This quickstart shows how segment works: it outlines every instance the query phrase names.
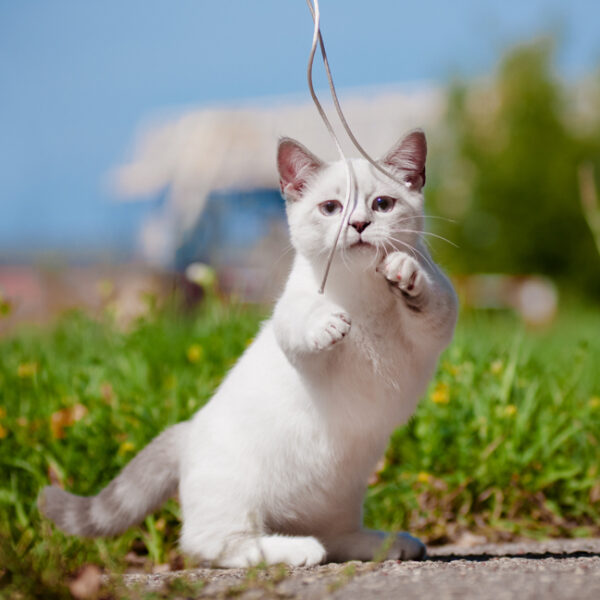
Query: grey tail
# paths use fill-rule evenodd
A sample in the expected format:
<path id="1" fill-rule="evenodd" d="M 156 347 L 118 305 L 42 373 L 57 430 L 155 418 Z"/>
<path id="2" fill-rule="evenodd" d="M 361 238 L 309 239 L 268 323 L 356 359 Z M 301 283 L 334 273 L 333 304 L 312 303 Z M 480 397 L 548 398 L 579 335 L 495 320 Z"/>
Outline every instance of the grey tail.
<path id="1" fill-rule="evenodd" d="M 38 506 L 41 512 L 55 523 L 65 533 L 87 537 L 93 537 L 117 535 L 134 525 L 142 521 L 144 517 L 155 510 L 176 492 L 179 481 L 180 449 L 187 434 L 188 422 L 183 422 L 169 428 L 158 436 L 136 456 L 109 485 L 93 497 L 83 497 L 69 493 L 56 486 L 44 487 L 38 498 Z"/>

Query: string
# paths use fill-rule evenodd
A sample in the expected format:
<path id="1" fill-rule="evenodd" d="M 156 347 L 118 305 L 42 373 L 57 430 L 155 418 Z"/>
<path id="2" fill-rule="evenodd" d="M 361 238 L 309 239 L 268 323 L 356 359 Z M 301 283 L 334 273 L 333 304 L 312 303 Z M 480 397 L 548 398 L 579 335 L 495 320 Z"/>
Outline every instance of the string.
<path id="1" fill-rule="evenodd" d="M 326 283 L 342 230 L 347 226 L 349 219 L 357 204 L 356 184 L 354 174 L 350 160 L 346 157 L 332 126 L 315 92 L 312 79 L 312 73 L 317 44 L 319 44 L 322 58 L 325 69 L 331 96 L 338 116 L 346 133 L 360 154 L 377 170 L 397 183 L 404 184 L 373 159 L 369 155 L 360 144 L 350 128 L 341 108 L 331 73 L 323 39 L 320 29 L 320 9 L 318 0 L 306 0 L 314 22 L 313 39 L 308 63 L 307 76 L 310 94 L 322 120 L 335 144 L 341 159 L 344 163 L 346 171 L 346 197 L 341 221 L 335 237 L 333 246 L 328 258 L 320 288 L 318 293 L 323 294 Z M 352 196 L 354 200 L 352 210 L 350 210 L 350 200 Z"/>
<path id="2" fill-rule="evenodd" d="M 341 221 L 337 231 L 333 246 L 328 258 L 320 287 L 318 292 L 323 295 L 325 286 L 334 256 L 341 232 L 347 224 L 357 202 L 356 194 L 354 194 L 354 205 L 351 212 L 350 207 L 350 202 L 355 186 L 355 182 L 354 173 L 350 161 L 345 155 L 340 143 L 328 118 L 315 92 L 312 79 L 312 73 L 317 44 L 321 38 L 320 29 L 320 12 L 318 0 L 312 0 L 314 3 L 314 8 L 310 0 L 306 0 L 312 15 L 314 23 L 313 39 L 308 63 L 307 74 L 308 84 L 311 96 L 316 107 L 329 133 L 335 144 L 341 159 L 344 163 L 346 172 L 346 196 L 344 204 L 344 208 Z M 329 74 L 328 64 L 325 68 Z"/>
<path id="3" fill-rule="evenodd" d="M 333 80 L 322 35 L 319 27 L 315 27 L 318 32 L 318 39 L 323 62 L 325 69 L 331 96 L 337 113 L 341 123 L 346 133 L 360 154 L 377 170 L 398 184 L 404 185 L 404 182 L 400 180 L 387 170 L 385 169 L 366 152 L 353 133 L 342 110 L 337 94 Z M 306 0 L 314 22 L 315 18 L 315 11 L 310 0 Z M 312 81 L 309 77 L 309 87 L 314 101 L 315 97 L 312 87 Z M 312 0 L 316 5 L 317 12 L 318 10 L 318 0 Z"/>

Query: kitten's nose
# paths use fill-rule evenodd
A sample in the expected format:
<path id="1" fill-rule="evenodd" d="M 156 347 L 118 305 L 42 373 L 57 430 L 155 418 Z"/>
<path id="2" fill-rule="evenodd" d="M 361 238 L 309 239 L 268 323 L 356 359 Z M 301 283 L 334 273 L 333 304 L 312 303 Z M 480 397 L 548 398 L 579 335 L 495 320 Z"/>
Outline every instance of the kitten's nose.
<path id="1" fill-rule="evenodd" d="M 363 232 L 367 227 L 371 223 L 368 221 L 356 221 L 349 224 L 356 229 L 359 234 Z"/>

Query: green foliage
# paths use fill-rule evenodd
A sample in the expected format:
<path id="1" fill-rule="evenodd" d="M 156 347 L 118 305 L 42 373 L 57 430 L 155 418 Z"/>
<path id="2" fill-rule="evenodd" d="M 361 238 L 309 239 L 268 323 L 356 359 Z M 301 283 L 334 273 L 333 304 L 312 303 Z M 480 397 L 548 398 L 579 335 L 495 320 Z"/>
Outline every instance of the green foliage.
<path id="1" fill-rule="evenodd" d="M 137 322 L 128 332 L 119 331 L 109 320 L 98 322 L 73 312 L 47 331 L 22 331 L 0 343 L 0 590 L 21 591 L 22 596 L 67 597 L 65 585 L 83 564 L 96 563 L 116 574 L 129 568 L 132 553 L 146 558 L 145 569 L 159 563 L 182 564 L 176 548 L 179 525 L 179 507 L 173 500 L 139 526 L 112 540 L 85 540 L 65 536 L 39 517 L 35 502 L 39 489 L 53 480 L 80 494 L 95 494 L 156 434 L 170 424 L 186 418 L 205 403 L 256 330 L 261 313 L 211 300 L 193 317 L 181 317 L 167 311 Z M 368 524 L 390 530 L 408 529 L 428 540 L 452 539 L 465 529 L 481 531 L 491 539 L 499 535 L 597 533 L 600 514 L 600 485 L 598 481 L 600 414 L 600 375 L 594 365 L 600 350 L 600 314 L 581 310 L 565 314 L 550 332 L 529 334 L 509 315 L 464 314 L 454 342 L 442 358 L 440 369 L 414 419 L 394 434 L 383 467 L 368 494 L 365 511 Z"/>
<path id="2" fill-rule="evenodd" d="M 595 367 L 600 342 L 594 332 L 600 331 L 599 313 L 565 314 L 550 332 L 526 333 L 517 321 L 508 315 L 488 316 L 476 313 L 464 316 L 454 342 L 443 357 L 428 397 L 421 403 L 413 420 L 394 434 L 378 481 L 370 490 L 366 513 L 370 524 L 420 532 L 426 539 L 442 541 L 454 538 L 466 530 L 479 530 L 490 539 L 505 538 L 515 535 L 546 535 L 597 534 L 600 514 L 600 480 L 598 472 L 600 460 L 600 375 Z M 409 499 L 401 505 L 396 500 L 397 496 Z"/>
<path id="3" fill-rule="evenodd" d="M 589 293 L 600 294 L 600 258 L 581 206 L 578 173 L 582 164 L 593 164 L 596 177 L 600 171 L 600 110 L 594 102 L 592 84 L 582 82 L 569 86 L 559 81 L 552 69 L 553 44 L 546 39 L 536 43 L 517 47 L 504 58 L 492 82 L 476 85 L 455 84 L 450 92 L 446 134 L 448 142 L 438 150 L 439 162 L 432 169 L 431 207 L 436 213 L 456 219 L 456 225 L 435 221 L 436 229 L 458 245 L 459 249 L 439 248 L 445 259 L 459 272 L 492 272 L 522 274 L 536 273 L 551 276 L 561 283 Z M 576 106 L 576 98 L 587 95 L 590 106 L 587 115 Z"/>
<path id="4" fill-rule="evenodd" d="M 123 556 L 132 550 L 147 556 L 154 564 L 179 560 L 173 553 L 179 529 L 179 508 L 175 501 L 168 502 L 159 514 L 148 518 L 143 525 L 113 540 L 89 540 L 67 537 L 40 519 L 35 500 L 41 487 L 54 481 L 79 494 L 96 494 L 131 458 L 165 427 L 189 417 L 207 400 L 256 330 L 260 315 L 256 311 L 211 301 L 192 319 L 167 311 L 136 322 L 129 332 L 120 332 L 109 318 L 98 323 L 78 312 L 67 314 L 49 331 L 30 330 L 0 341 L 0 551 L 0 585 L 11 585 L 12 589 L 43 590 L 45 594 L 63 593 L 67 574 L 73 575 L 81 563 L 99 563 L 115 571 L 124 569 Z"/>

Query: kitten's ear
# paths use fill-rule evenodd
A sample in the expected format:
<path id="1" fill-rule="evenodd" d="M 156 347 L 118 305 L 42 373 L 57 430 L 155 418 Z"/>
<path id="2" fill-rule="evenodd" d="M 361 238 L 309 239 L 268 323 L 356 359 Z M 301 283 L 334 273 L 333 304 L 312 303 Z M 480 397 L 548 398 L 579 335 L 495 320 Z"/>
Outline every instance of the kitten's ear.
<path id="1" fill-rule="evenodd" d="M 302 145 L 291 138 L 282 138 L 279 142 L 278 148 L 277 161 L 280 178 L 280 186 L 281 192 L 286 200 L 294 201 L 300 198 L 308 180 L 323 166 L 322 162 Z"/>
<path id="2" fill-rule="evenodd" d="M 410 132 L 401 139 L 380 161 L 384 167 L 389 167 L 394 171 L 399 173 L 402 179 L 408 187 L 416 191 L 420 191 L 424 185 L 426 180 L 425 171 L 425 166 L 427 150 L 427 145 L 424 132 L 419 128 Z"/>

